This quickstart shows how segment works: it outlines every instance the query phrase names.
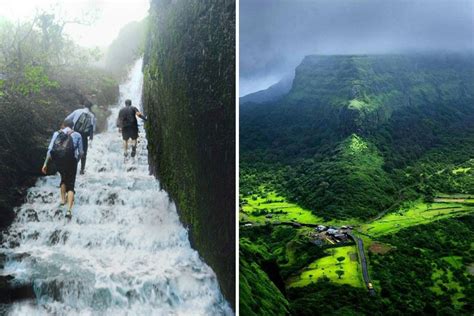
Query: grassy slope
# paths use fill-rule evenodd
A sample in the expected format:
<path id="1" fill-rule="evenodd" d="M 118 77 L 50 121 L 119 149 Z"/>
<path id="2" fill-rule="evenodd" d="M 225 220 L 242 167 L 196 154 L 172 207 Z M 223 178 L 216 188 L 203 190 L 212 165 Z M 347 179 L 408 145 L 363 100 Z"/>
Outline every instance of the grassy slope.
<path id="1" fill-rule="evenodd" d="M 362 225 L 359 230 L 363 233 L 367 234 L 373 237 L 395 233 L 402 229 L 417 225 L 426 224 L 438 220 L 465 215 L 474 211 L 474 206 L 467 205 L 459 203 L 433 203 L 429 204 L 419 201 L 417 201 L 410 204 L 409 208 L 406 210 L 401 210 L 394 213 L 390 213 L 375 221 Z"/>
<path id="2" fill-rule="evenodd" d="M 242 208 L 243 212 L 240 213 L 240 221 L 250 221 L 260 223 L 271 221 L 289 222 L 293 220 L 300 223 L 318 223 L 322 222 L 322 218 L 315 216 L 310 210 L 304 209 L 294 203 L 290 203 L 283 197 L 272 191 L 266 191 L 264 187 L 261 187 L 261 191 L 250 196 L 242 198 L 243 204 Z M 272 214 L 271 218 L 264 217 L 267 214 Z"/>
<path id="3" fill-rule="evenodd" d="M 357 258 L 357 252 L 355 246 L 344 246 L 342 247 L 332 248 L 326 251 L 328 256 L 318 259 L 305 268 L 299 276 L 288 281 L 288 286 L 293 287 L 298 287 L 305 286 L 311 283 L 315 283 L 320 277 L 326 277 L 336 284 L 347 284 L 356 287 L 364 287 Z M 344 271 L 344 274 L 339 278 L 335 271 L 340 270 Z M 344 259 L 341 263 L 336 259 L 340 257 L 344 257 Z"/>

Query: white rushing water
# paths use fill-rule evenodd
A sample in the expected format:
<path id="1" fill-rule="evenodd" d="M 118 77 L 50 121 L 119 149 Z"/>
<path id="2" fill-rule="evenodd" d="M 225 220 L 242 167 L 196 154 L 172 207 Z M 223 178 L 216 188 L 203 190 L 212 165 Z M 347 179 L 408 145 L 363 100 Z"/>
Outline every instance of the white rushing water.
<path id="1" fill-rule="evenodd" d="M 37 300 L 14 303 L 8 312 L 13 315 L 41 315 L 45 314 L 92 315 L 231 315 L 232 311 L 220 292 L 215 274 L 200 258 L 197 252 L 191 248 L 187 232 L 179 221 L 175 206 L 169 199 L 168 194 L 159 188 L 157 180 L 149 175 L 145 134 L 141 126 L 137 157 L 124 162 L 121 136 L 114 125 L 120 107 L 128 97 L 136 106 L 140 103 L 142 86 L 141 59 L 132 68 L 129 80 L 121 86 L 119 106 L 113 108 L 107 132 L 95 136 L 88 153 L 86 175 L 76 177 L 76 200 L 72 220 L 68 223 L 59 207 L 59 175 L 43 177 L 28 191 L 26 203 L 16 209 L 16 218 L 5 237 L 0 251 L 8 257 L 3 274 L 13 275 L 16 282 L 33 283 Z"/>

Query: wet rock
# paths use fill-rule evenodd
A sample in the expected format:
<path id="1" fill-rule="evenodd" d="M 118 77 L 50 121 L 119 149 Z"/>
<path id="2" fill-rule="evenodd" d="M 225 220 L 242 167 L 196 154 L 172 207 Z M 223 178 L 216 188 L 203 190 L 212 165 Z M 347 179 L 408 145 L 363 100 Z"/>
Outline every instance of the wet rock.
<path id="1" fill-rule="evenodd" d="M 63 213 L 64 212 L 60 209 L 56 209 L 54 212 L 54 213 L 53 217 L 56 218 L 62 217 Z"/>
<path id="2" fill-rule="evenodd" d="M 139 301 L 140 297 L 139 293 L 135 290 L 128 290 L 125 294 L 128 300 L 129 304 L 132 304 Z"/>
<path id="3" fill-rule="evenodd" d="M 43 282 L 36 285 L 38 292 L 43 294 L 42 295 L 48 294 L 46 295 L 50 297 L 50 298 L 56 301 L 61 301 L 61 289 L 65 287 L 65 285 L 63 281 L 55 280 L 48 282 Z"/>
<path id="4" fill-rule="evenodd" d="M 39 232 L 35 232 L 30 234 L 26 237 L 29 239 L 37 240 L 40 234 Z"/>
<path id="5" fill-rule="evenodd" d="M 69 235 L 69 234 L 70 233 L 66 232 L 61 236 L 61 240 L 64 245 L 68 239 Z"/>
<path id="6" fill-rule="evenodd" d="M 50 192 L 50 193 L 46 195 L 42 195 L 41 198 L 42 202 L 45 203 L 52 203 L 54 199 L 54 196 L 52 192 Z"/>
<path id="7" fill-rule="evenodd" d="M 39 222 L 39 219 L 37 214 L 35 210 L 33 209 L 28 209 L 25 211 L 25 215 L 28 220 L 28 221 L 33 222 Z"/>
<path id="8" fill-rule="evenodd" d="M 32 284 L 15 284 L 14 277 L 10 275 L 0 276 L 0 303 L 12 303 L 16 301 L 22 300 L 33 299 L 36 297 L 35 296 Z"/>
<path id="9" fill-rule="evenodd" d="M 3 269 L 5 264 L 6 258 L 7 258 L 5 254 L 1 253 L 0 254 L 0 269 Z"/>
<path id="10" fill-rule="evenodd" d="M 114 205 L 119 204 L 124 205 L 124 201 L 120 199 L 119 198 L 117 193 L 110 193 L 106 199 L 105 202 L 109 205 Z"/>
<path id="11" fill-rule="evenodd" d="M 58 243 L 60 239 L 60 235 L 61 231 L 59 230 L 55 230 L 52 235 L 51 235 L 49 239 L 49 243 L 52 245 L 54 245 Z"/>

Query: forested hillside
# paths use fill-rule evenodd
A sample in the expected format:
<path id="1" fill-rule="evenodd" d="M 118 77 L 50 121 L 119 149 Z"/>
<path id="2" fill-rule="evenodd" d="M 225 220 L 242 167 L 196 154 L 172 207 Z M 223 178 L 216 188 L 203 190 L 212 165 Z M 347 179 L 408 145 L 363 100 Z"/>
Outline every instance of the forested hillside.
<path id="1" fill-rule="evenodd" d="M 297 68 L 291 91 L 276 101 L 259 104 L 249 102 L 240 107 L 240 175 L 241 263 L 241 308 L 249 314 L 334 315 L 469 315 L 473 307 L 473 246 L 472 224 L 474 204 L 474 60 L 472 55 L 450 54 L 426 54 L 420 55 L 336 56 L 307 56 Z M 256 298 L 274 301 L 279 308 L 269 304 L 253 305 Z"/>
<path id="2" fill-rule="evenodd" d="M 278 188 L 284 195 L 306 207 L 317 210 L 329 218 L 358 217 L 367 218 L 390 206 L 400 198 L 397 191 L 410 184 L 415 188 L 404 194 L 426 193 L 426 186 L 416 187 L 421 184 L 420 179 L 445 168 L 465 162 L 474 156 L 474 62 L 471 55 L 434 55 L 390 56 L 307 56 L 297 68 L 292 90 L 277 102 L 261 104 L 248 104 L 241 108 L 240 123 L 241 155 L 244 175 L 254 162 L 270 166 L 273 174 L 278 174 Z M 430 190 L 439 190 L 440 180 L 426 184 Z M 454 175 L 446 172 L 441 175 L 446 180 Z M 444 185 L 443 190 L 451 190 Z"/>
<path id="3" fill-rule="evenodd" d="M 159 178 L 161 184 L 176 202 L 181 220 L 189 229 L 190 241 L 216 273 L 225 297 L 233 306 L 235 290 L 235 0 L 221 0 L 191 1 L 179 0 L 175 1 L 152 1 L 149 19 L 149 29 L 144 58 L 144 110 L 148 116 L 147 133 L 152 171 Z"/>

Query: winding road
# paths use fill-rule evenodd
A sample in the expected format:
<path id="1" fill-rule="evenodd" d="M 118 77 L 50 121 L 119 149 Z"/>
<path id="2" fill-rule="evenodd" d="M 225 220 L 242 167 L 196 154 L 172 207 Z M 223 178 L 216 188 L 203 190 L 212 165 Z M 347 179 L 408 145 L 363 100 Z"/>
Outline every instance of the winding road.
<path id="1" fill-rule="evenodd" d="M 356 236 L 351 233 L 347 234 L 354 240 L 357 246 L 357 248 L 359 256 L 362 269 L 362 273 L 364 281 L 371 295 L 375 295 L 375 290 L 374 290 L 369 276 L 367 264 L 367 259 L 366 259 L 364 247 L 362 239 Z"/>

